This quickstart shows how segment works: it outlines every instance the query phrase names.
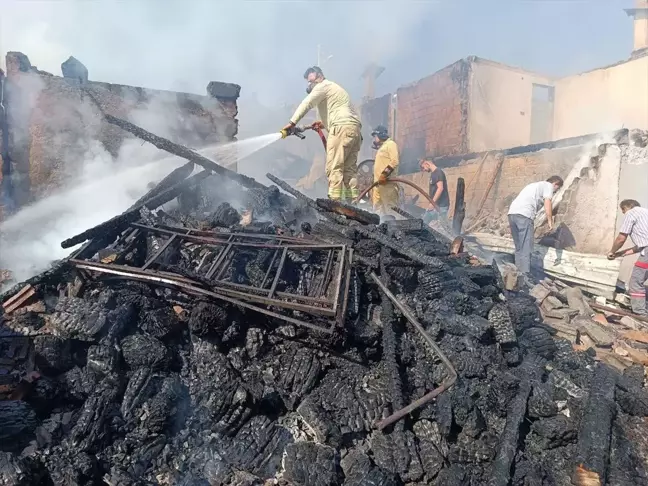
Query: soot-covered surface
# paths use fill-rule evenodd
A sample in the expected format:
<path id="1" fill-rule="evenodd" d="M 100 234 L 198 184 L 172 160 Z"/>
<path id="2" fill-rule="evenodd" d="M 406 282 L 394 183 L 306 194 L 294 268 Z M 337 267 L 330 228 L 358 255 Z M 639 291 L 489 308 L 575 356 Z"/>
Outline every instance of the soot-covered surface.
<path id="1" fill-rule="evenodd" d="M 345 315 L 332 334 L 321 333 L 208 296 L 189 295 L 176 287 L 109 276 L 80 279 L 70 264 L 54 275 L 34 282 L 39 302 L 3 316 L 3 353 L 13 340 L 29 336 L 28 352 L 12 357 L 13 369 L 3 377 L 7 392 L 0 405 L 0 485 L 260 485 L 264 484 L 369 486 L 374 485 L 569 485 L 578 465 L 611 485 L 646 485 L 648 395 L 643 386 L 643 369 L 629 369 L 623 376 L 573 349 L 568 341 L 556 340 L 542 324 L 533 298 L 504 291 L 494 267 L 473 265 L 466 255 L 450 256 L 448 244 L 426 230 L 408 232 L 341 221 L 339 216 L 323 218 L 305 204 L 281 205 L 276 188 L 253 190 L 225 206 L 226 193 L 207 190 L 213 182 L 208 178 L 199 190 L 180 197 L 180 208 L 170 213 L 142 210 L 139 223 L 151 226 L 163 224 L 223 232 L 249 232 L 297 237 L 317 243 L 345 244 L 354 249 Z M 456 369 L 459 379 L 433 401 L 380 431 L 377 422 L 444 383 L 449 372 L 423 338 L 370 278 L 373 271 L 409 309 Z M 216 287 L 207 275 L 209 246 L 186 242 L 169 246 L 149 269 L 170 272 L 207 289 Z M 164 239 L 144 231 L 133 237 L 132 228 L 89 260 L 141 267 L 164 246 Z M 286 292 L 308 297 L 322 287 L 317 279 L 326 263 L 315 252 L 287 253 L 287 268 L 277 285 Z M 238 252 L 221 279 L 243 285 L 261 285 L 271 254 L 258 249 Z M 307 320 L 307 311 L 270 308 L 284 316 Z M 252 209 L 257 221 L 244 225 L 239 208 Z"/>

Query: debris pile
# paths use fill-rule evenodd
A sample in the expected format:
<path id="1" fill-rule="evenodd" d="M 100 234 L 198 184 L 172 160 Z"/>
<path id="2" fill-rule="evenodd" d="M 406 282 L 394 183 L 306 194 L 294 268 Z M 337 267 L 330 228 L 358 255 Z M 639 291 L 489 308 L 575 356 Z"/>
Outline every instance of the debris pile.
<path id="1" fill-rule="evenodd" d="M 549 326 L 557 336 L 570 341 L 577 350 L 587 351 L 598 359 L 621 371 L 635 364 L 648 367 L 648 318 L 634 315 L 624 310 L 608 306 L 603 303 L 591 302 L 585 299 L 580 289 L 568 287 L 560 282 L 546 279 L 536 285 L 530 292 L 536 299 L 543 316 L 543 322 Z"/>
<path id="2" fill-rule="evenodd" d="M 459 247 L 414 219 L 371 225 L 362 211 L 309 199 L 269 175 L 281 189 L 246 182 L 246 190 L 228 191 L 227 172 L 198 179 L 186 172 L 166 179 L 131 210 L 66 242 L 69 246 L 88 240 L 71 257 L 2 296 L 0 394 L 0 484 L 237 485 L 566 485 L 582 476 L 613 485 L 646 484 L 645 460 L 648 448 L 643 422 L 648 413 L 643 367 L 634 366 L 621 373 L 574 349 L 568 340 L 553 338 L 533 297 L 506 291 L 495 267 L 476 265 Z M 164 211 L 158 205 L 177 197 L 178 208 Z"/>

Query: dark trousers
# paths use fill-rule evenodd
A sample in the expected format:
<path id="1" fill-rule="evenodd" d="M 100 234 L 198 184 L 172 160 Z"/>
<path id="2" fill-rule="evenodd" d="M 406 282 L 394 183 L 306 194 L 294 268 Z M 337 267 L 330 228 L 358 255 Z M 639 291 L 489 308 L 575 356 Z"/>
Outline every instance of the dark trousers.
<path id="1" fill-rule="evenodd" d="M 646 316 L 648 314 L 646 308 L 646 288 L 644 284 L 648 278 L 648 249 L 644 250 L 645 254 L 639 257 L 633 268 L 630 279 L 628 283 L 628 292 L 630 297 L 632 310 L 635 314 Z"/>
<path id="2" fill-rule="evenodd" d="M 531 255 L 533 250 L 534 240 L 534 223 L 532 219 L 516 214 L 508 215 L 511 232 L 515 247 L 515 264 L 519 272 L 526 274 L 530 273 L 531 263 Z"/>

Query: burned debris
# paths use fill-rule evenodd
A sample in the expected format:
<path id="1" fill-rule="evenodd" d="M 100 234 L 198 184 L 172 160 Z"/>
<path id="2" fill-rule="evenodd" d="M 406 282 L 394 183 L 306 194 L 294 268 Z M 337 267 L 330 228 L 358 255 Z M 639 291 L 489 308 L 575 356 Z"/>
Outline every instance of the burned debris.
<path id="1" fill-rule="evenodd" d="M 350 206 L 312 200 L 276 180 L 294 198 L 236 175 L 246 190 L 229 191 L 230 173 L 194 159 L 205 168 L 202 179 L 194 180 L 188 167 L 168 178 L 124 214 L 66 241 L 65 246 L 84 245 L 49 271 L 3 294 L 0 333 L 0 484 L 221 485 L 489 485 L 646 484 L 645 458 L 648 452 L 644 421 L 648 413 L 648 401 L 642 367 L 619 372 L 578 351 L 543 323 L 534 298 L 504 290 L 495 266 L 477 264 L 467 253 L 451 250 L 451 242 L 414 220 L 376 225 L 371 216 Z M 177 198 L 177 207 L 162 209 L 161 204 Z"/>

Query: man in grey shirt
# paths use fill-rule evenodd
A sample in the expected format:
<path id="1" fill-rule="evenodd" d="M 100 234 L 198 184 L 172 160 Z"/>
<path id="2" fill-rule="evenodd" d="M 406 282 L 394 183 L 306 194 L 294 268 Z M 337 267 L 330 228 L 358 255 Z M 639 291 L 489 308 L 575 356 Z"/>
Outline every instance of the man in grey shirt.
<path id="1" fill-rule="evenodd" d="M 553 229 L 552 205 L 551 201 L 554 193 L 563 185 L 563 179 L 558 176 L 553 176 L 546 180 L 529 184 L 516 197 L 509 208 L 508 216 L 511 232 L 515 247 L 515 264 L 519 272 L 526 274 L 530 273 L 531 256 L 534 243 L 534 221 L 537 213 L 544 206 L 549 228 Z"/>

